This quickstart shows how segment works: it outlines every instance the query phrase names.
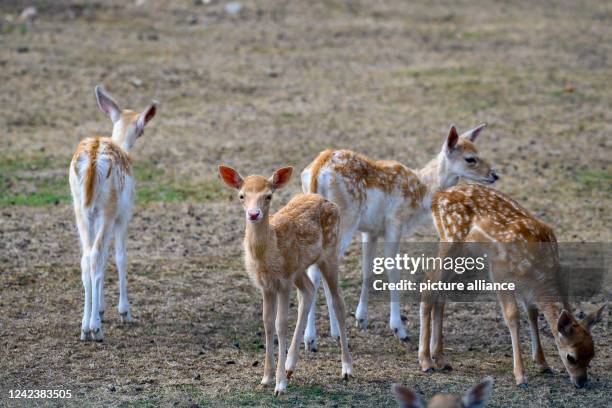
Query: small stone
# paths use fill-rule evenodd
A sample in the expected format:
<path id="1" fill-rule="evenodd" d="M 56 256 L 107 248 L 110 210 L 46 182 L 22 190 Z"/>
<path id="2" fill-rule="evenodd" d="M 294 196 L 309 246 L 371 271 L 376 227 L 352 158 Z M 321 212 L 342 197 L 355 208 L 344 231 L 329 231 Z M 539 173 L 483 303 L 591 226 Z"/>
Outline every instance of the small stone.
<path id="1" fill-rule="evenodd" d="M 139 87 L 143 85 L 143 81 L 140 79 L 135 77 L 131 79 L 131 83 L 136 87 Z"/>
<path id="2" fill-rule="evenodd" d="M 22 12 L 20 16 L 20 20 L 25 21 L 33 21 L 37 16 L 38 15 L 37 10 L 35 7 L 29 6 L 31 7 L 26 7 Z"/>
<path id="3" fill-rule="evenodd" d="M 226 3 L 225 9 L 228 14 L 234 15 L 239 13 L 242 9 L 242 5 L 238 2 L 231 2 L 227 4 Z"/>

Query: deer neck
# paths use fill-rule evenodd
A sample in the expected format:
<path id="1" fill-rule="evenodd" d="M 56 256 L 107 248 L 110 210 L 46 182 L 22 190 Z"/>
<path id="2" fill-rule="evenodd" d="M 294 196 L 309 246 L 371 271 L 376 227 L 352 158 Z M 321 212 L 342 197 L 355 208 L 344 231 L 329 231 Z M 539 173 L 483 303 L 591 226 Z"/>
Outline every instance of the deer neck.
<path id="1" fill-rule="evenodd" d="M 272 243 L 272 231 L 270 227 L 268 215 L 265 215 L 259 222 L 255 223 L 247 222 L 245 233 L 245 238 L 244 242 L 246 250 L 254 260 L 265 260 L 266 254 Z"/>
<path id="2" fill-rule="evenodd" d="M 427 188 L 427 192 L 424 199 L 424 208 L 429 209 L 431 205 L 431 200 L 434 194 L 439 191 L 453 186 L 457 184 L 459 177 L 450 170 L 442 151 L 437 157 L 433 159 L 421 169 L 417 171 L 418 176 L 420 180 Z"/>

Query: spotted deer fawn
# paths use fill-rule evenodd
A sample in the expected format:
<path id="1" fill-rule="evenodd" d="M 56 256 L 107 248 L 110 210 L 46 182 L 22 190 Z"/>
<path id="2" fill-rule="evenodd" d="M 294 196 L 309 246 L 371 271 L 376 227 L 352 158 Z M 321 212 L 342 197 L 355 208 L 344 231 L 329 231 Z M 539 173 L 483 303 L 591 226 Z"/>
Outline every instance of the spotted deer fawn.
<path id="1" fill-rule="evenodd" d="M 307 313 L 314 298 L 314 287 L 306 273 L 306 268 L 314 263 L 319 266 L 331 295 L 331 304 L 338 317 L 343 377 L 348 378 L 352 373 L 352 361 L 348 346 L 345 324 L 345 307 L 338 279 L 338 236 L 339 214 L 337 206 L 319 195 L 309 194 L 296 196 L 285 206 L 273 215 L 269 216 L 270 204 L 274 192 L 287 184 L 293 172 L 292 167 L 280 168 L 270 178 L 254 175 L 243 178 L 235 169 L 219 165 L 219 174 L 227 185 L 238 190 L 238 196 L 245 210 L 246 226 L 244 242 L 246 270 L 254 285 L 261 290 L 263 298 L 263 320 L 265 331 L 266 351 L 262 384 L 271 385 L 274 365 L 273 338 L 275 327 L 278 339 L 278 362 L 276 370 L 275 396 L 285 393 L 288 380 L 296 369 Z M 287 355 L 287 323 L 291 289 L 294 284 L 298 291 L 298 317 L 292 341 Z"/>
<path id="2" fill-rule="evenodd" d="M 427 404 L 418 393 L 406 387 L 396 384 L 392 385 L 392 391 L 398 403 L 400 408 L 481 408 L 485 406 L 490 396 L 494 382 L 491 377 L 486 377 L 479 383 L 470 388 L 462 397 L 457 395 L 443 394 L 436 394 Z"/>
<path id="3" fill-rule="evenodd" d="M 395 161 L 375 160 L 349 150 L 324 150 L 301 174 L 303 192 L 318 193 L 337 204 L 341 212 L 339 256 L 344 253 L 355 233 L 361 231 L 364 248 L 362 256 L 362 287 L 359 303 L 355 314 L 357 326 L 363 329 L 367 328 L 368 314 L 368 296 L 372 273 L 372 263 L 378 238 L 382 237 L 386 243 L 384 256 L 395 256 L 401 236 L 410 234 L 429 219 L 431 198 L 436 191 L 455 185 L 461 177 L 479 182 L 494 183 L 499 177 L 486 160 L 480 157 L 474 143 L 486 124 L 482 124 L 458 136 L 456 128 L 452 126 L 439 154 L 421 170 L 412 170 Z M 390 291 L 390 327 L 398 338 L 405 341 L 409 338 L 401 322 L 399 295 L 397 291 Z M 305 348 L 316 351 L 315 302 L 312 302 L 305 337 Z M 329 291 L 324 286 L 330 315 L 331 336 L 338 338 L 338 330 L 332 309 L 329 305 Z M 312 265 L 307 272 L 314 284 L 316 292 L 320 283 L 320 272 L 317 265 Z M 392 269 L 389 273 L 389 282 L 399 282 L 399 271 Z"/>
<path id="4" fill-rule="evenodd" d="M 516 281 L 516 290 L 497 292 L 505 321 L 510 330 L 513 353 L 514 374 L 517 385 L 525 388 L 527 384 L 521 354 L 519 334 L 519 301 L 527 309 L 532 346 L 532 358 L 542 372 L 550 371 L 541 346 L 538 327 L 538 308 L 542 309 L 553 335 L 561 359 L 574 385 L 580 388 L 587 383 L 587 367 L 594 355 L 594 346 L 590 331 L 594 324 L 601 320 L 605 305 L 579 322 L 572 315 L 566 292 L 561 283 L 557 242 L 552 228 L 536 218 L 516 202 L 500 192 L 480 185 L 468 184 L 453 187 L 435 194 L 432 201 L 432 217 L 441 241 L 439 257 L 456 256 L 463 242 L 487 243 L 493 249 L 489 260 L 491 264 L 490 277 L 493 282 Z M 423 371 L 432 371 L 435 363 L 437 368 L 451 368 L 443 354 L 443 343 L 442 328 L 445 298 L 425 293 L 422 299 L 420 310 L 421 330 L 419 345 L 419 363 Z M 448 280 L 449 276 L 438 270 L 428 271 L 427 278 L 433 281 Z M 433 336 L 430 325 L 433 317 Z M 562 309 L 557 305 L 557 301 L 561 303 Z"/>
<path id="5" fill-rule="evenodd" d="M 134 183 L 129 152 L 136 139 L 143 134 L 145 126 L 156 114 L 156 103 L 154 102 L 141 113 L 130 110 L 121 110 L 116 102 L 98 85 L 95 92 L 99 108 L 110 116 L 113 123 L 112 137 L 95 137 L 82 140 L 74 153 L 69 170 L 69 180 L 78 230 L 82 249 L 81 268 L 85 294 L 81 333 L 81 340 L 103 341 L 102 317 L 106 308 L 104 297 L 104 275 L 108 254 L 110 241 L 114 236 L 115 256 L 119 277 L 120 298 L 118 308 L 123 323 L 132 321 L 127 294 L 127 276 L 126 235 L 134 198 Z"/>

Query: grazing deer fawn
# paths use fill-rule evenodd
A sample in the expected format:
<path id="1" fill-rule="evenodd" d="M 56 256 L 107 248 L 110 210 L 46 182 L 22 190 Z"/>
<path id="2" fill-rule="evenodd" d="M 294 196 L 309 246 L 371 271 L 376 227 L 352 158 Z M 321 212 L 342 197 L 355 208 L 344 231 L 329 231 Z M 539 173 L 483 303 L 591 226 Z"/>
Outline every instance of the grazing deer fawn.
<path id="1" fill-rule="evenodd" d="M 320 268 L 331 295 L 331 303 L 338 317 L 343 377 L 348 378 L 352 373 L 352 361 L 348 346 L 345 322 L 345 307 L 338 278 L 338 236 L 339 214 L 337 206 L 319 195 L 297 195 L 275 214 L 269 216 L 270 204 L 274 192 L 287 184 L 293 172 L 293 167 L 280 168 L 270 178 L 254 175 L 243 178 L 235 169 L 219 165 L 219 174 L 227 185 L 239 191 L 239 198 L 245 210 L 247 220 L 244 242 L 246 270 L 253 283 L 261 290 L 263 298 L 263 321 L 265 330 L 266 350 L 262 385 L 271 385 L 274 365 L 273 338 L 275 327 L 278 338 L 278 364 L 276 370 L 275 395 L 284 394 L 288 380 L 295 371 L 308 311 L 314 296 L 314 288 L 305 271 L 309 265 L 316 264 Z M 286 352 L 287 336 L 287 323 L 291 288 L 294 284 L 298 291 L 298 316 L 293 338 L 287 356 Z"/>
<path id="2" fill-rule="evenodd" d="M 443 394 L 437 394 L 427 403 L 422 399 L 421 395 L 406 387 L 397 384 L 393 384 L 392 391 L 398 403 L 400 408 L 481 408 L 485 406 L 490 396 L 494 382 L 491 377 L 486 377 L 479 383 L 470 388 L 462 397 L 457 395 Z"/>
<path id="3" fill-rule="evenodd" d="M 126 235 L 134 198 L 134 183 L 129 152 L 136 139 L 143 134 L 145 126 L 156 114 L 156 101 L 140 113 L 129 110 L 120 110 L 116 102 L 98 85 L 95 92 L 99 108 L 110 116 L 113 123 L 112 137 L 87 138 L 80 142 L 73 156 L 69 171 L 69 181 L 82 250 L 81 266 L 83 283 L 85 292 L 84 307 L 81 330 L 81 340 L 103 341 L 102 319 L 106 306 L 104 298 L 104 275 L 111 238 L 114 238 L 115 256 L 119 277 L 120 298 L 118 308 L 123 323 L 132 321 L 127 294 L 127 276 Z"/>
<path id="4" fill-rule="evenodd" d="M 459 177 L 486 183 L 494 183 L 499 177 L 486 160 L 480 157 L 474 143 L 486 124 L 482 124 L 459 136 L 455 127 L 451 127 L 440 153 L 421 170 L 412 170 L 395 161 L 373 160 L 363 155 L 347 150 L 324 150 L 301 174 L 303 192 L 320 194 L 338 205 L 341 213 L 340 234 L 340 255 L 344 253 L 356 231 L 361 231 L 364 247 L 362 263 L 363 280 L 359 303 L 355 314 L 357 326 L 363 329 L 367 328 L 368 314 L 368 296 L 372 273 L 372 263 L 378 238 L 382 237 L 386 243 L 384 256 L 395 256 L 401 236 L 410 234 L 430 217 L 431 196 L 437 191 L 457 184 Z M 398 338 L 404 341 L 409 339 L 403 326 L 400 314 L 399 295 L 397 291 L 390 291 L 390 327 Z M 316 352 L 315 302 L 312 302 L 305 337 L 305 348 Z M 329 305 L 329 292 L 324 286 L 330 315 L 331 336 L 338 338 L 338 330 L 332 309 Z M 320 272 L 317 265 L 312 265 L 307 271 L 317 290 L 320 283 Z M 389 282 L 399 282 L 399 270 L 390 270 Z"/>
<path id="5" fill-rule="evenodd" d="M 532 346 L 532 358 L 542 372 L 549 371 L 540 342 L 538 326 L 538 307 L 542 309 L 553 335 L 561 359 L 574 385 L 580 388 L 587 383 L 587 367 L 594 355 L 594 346 L 590 331 L 594 324 L 601 320 L 605 305 L 579 322 L 572 315 L 566 292 L 561 286 L 561 281 L 557 242 L 552 228 L 536 218 L 516 202 L 500 192 L 480 185 L 468 184 L 457 186 L 435 194 L 432 203 L 432 216 L 441 241 L 439 257 L 456 256 L 462 242 L 491 243 L 492 248 L 490 276 L 493 282 L 516 281 L 516 291 L 499 291 L 498 296 L 505 321 L 510 330 L 513 352 L 514 374 L 517 385 L 525 388 L 527 384 L 521 355 L 519 333 L 519 302 L 524 304 L 528 314 Z M 432 371 L 434 362 L 438 368 L 450 368 L 443 354 L 442 326 L 445 298 L 424 292 L 420 309 L 421 331 L 419 345 L 419 363 L 423 371 Z M 433 281 L 448 280 L 454 273 L 450 271 L 444 275 L 440 269 L 427 272 L 427 278 Z M 433 336 L 429 325 L 433 317 Z M 563 306 L 562 311 L 557 305 L 558 300 Z"/>

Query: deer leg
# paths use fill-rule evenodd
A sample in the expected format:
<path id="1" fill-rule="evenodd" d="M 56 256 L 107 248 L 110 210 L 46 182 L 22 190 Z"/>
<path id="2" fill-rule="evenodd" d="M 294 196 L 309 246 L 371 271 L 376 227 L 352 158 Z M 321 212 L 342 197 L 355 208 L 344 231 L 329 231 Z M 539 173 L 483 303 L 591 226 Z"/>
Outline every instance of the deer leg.
<path id="1" fill-rule="evenodd" d="M 352 374 L 352 358 L 349 349 L 348 344 L 345 315 L 345 305 L 338 280 L 338 263 L 335 258 L 337 254 L 333 254 L 334 259 L 330 259 L 319 263 L 324 278 L 329 289 L 332 300 L 332 305 L 338 320 L 338 325 L 340 333 L 341 358 L 342 362 L 342 377 L 347 380 Z"/>
<path id="2" fill-rule="evenodd" d="M 396 337 L 402 341 L 408 341 L 409 337 L 404 327 L 401 317 L 400 310 L 401 306 L 400 301 L 400 293 L 396 290 L 390 290 L 390 317 L 389 324 Z M 400 235 L 400 231 L 397 228 L 389 227 L 385 235 L 385 257 L 390 258 L 394 258 L 398 251 Z M 400 273 L 398 269 L 394 267 L 388 271 L 388 279 L 390 284 L 397 284 L 400 279 Z"/>
<path id="3" fill-rule="evenodd" d="M 104 337 L 101 324 L 101 320 L 99 308 L 101 303 L 101 298 L 103 295 L 103 287 L 104 273 L 108 254 L 110 239 L 110 233 L 113 227 L 113 222 L 106 219 L 102 219 L 90 255 L 90 275 L 92 283 L 92 306 L 89 327 L 91 337 L 95 341 L 102 341 Z"/>
<path id="4" fill-rule="evenodd" d="M 551 370 L 546 361 L 543 351 L 539 335 L 538 318 L 538 308 L 534 305 L 528 305 L 527 308 L 531 338 L 532 358 L 538 367 L 541 372 L 550 374 Z"/>
<path id="5" fill-rule="evenodd" d="M 118 310 L 122 323 L 128 323 L 132 321 L 132 317 L 129 304 L 127 290 L 127 256 L 126 245 L 127 223 L 121 223 L 115 231 L 115 260 L 119 277 L 119 293 L 120 297 L 118 306 Z"/>
<path id="6" fill-rule="evenodd" d="M 306 324 L 307 315 L 314 296 L 314 286 L 308 277 L 305 273 L 301 273 L 296 276 L 295 284 L 298 289 L 298 313 L 297 322 L 285 366 L 286 374 L 287 378 L 290 379 L 296 367 L 298 361 L 300 344 L 304 333 L 304 328 Z"/>
<path id="7" fill-rule="evenodd" d="M 433 318 L 433 334 L 431 340 L 431 348 L 433 351 L 433 359 L 435 362 L 437 368 L 443 370 L 451 370 L 452 366 L 448 362 L 445 357 L 443 351 L 443 323 L 445 304 L 444 297 L 440 296 L 438 301 L 434 303 L 432 312 Z"/>
<path id="8" fill-rule="evenodd" d="M 513 370 L 516 382 L 519 387 L 523 388 L 527 388 L 527 380 L 524 373 L 524 368 L 521 354 L 519 330 L 520 328 L 519 309 L 516 300 L 513 295 L 505 294 L 500 294 L 499 296 L 505 321 L 510 331 L 513 351 Z"/>
<path id="9" fill-rule="evenodd" d="M 260 384 L 266 386 L 272 384 L 274 371 L 274 341 L 275 319 L 277 304 L 276 294 L 271 291 L 262 291 L 263 299 L 263 321 L 265 333 L 265 347 L 264 374 Z"/>
<path id="10" fill-rule="evenodd" d="M 287 381 L 285 368 L 287 351 L 287 336 L 288 316 L 290 296 L 290 287 L 281 287 L 277 295 L 276 331 L 278 339 L 278 359 L 276 373 L 276 385 L 274 393 L 276 397 L 285 393 L 287 385 Z"/>
<path id="11" fill-rule="evenodd" d="M 90 340 L 89 324 L 91 318 L 92 296 L 92 282 L 90 274 L 90 265 L 91 267 L 90 254 L 91 249 L 90 246 L 90 227 L 83 216 L 80 209 L 75 206 L 75 211 L 78 230 L 82 247 L 81 268 L 82 281 L 84 289 L 84 304 L 80 339 L 84 341 Z"/>
<path id="12" fill-rule="evenodd" d="M 313 301 L 312 301 L 309 309 L 307 322 L 304 337 L 304 341 L 305 349 L 308 351 L 317 352 L 316 317 L 316 295 L 321 282 L 321 272 L 317 264 L 309 266 L 308 271 L 308 276 L 313 284 Z"/>
<path id="13" fill-rule="evenodd" d="M 419 314 L 420 320 L 419 348 L 418 353 L 419 364 L 422 371 L 425 372 L 433 372 L 434 364 L 430 352 L 431 326 L 430 326 L 432 311 L 431 294 L 424 292 L 422 295 L 422 300 L 420 304 L 420 310 Z"/>
<path id="14" fill-rule="evenodd" d="M 377 235 L 363 232 L 362 237 L 363 246 L 362 253 L 362 284 L 359 302 L 355 313 L 356 323 L 357 327 L 363 330 L 367 329 L 368 319 L 368 309 L 369 291 L 372 275 L 373 260 L 376 250 Z"/>

